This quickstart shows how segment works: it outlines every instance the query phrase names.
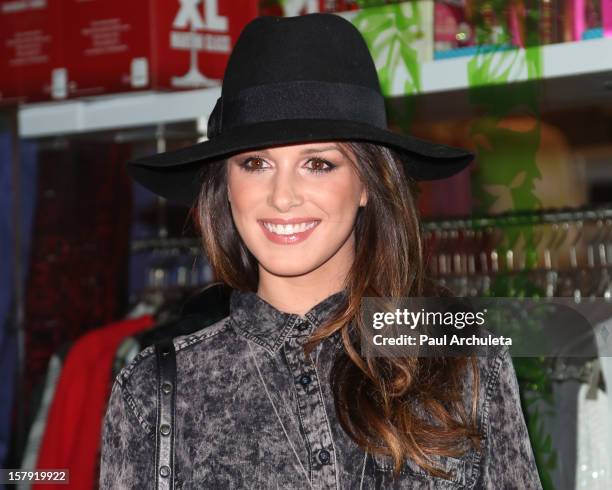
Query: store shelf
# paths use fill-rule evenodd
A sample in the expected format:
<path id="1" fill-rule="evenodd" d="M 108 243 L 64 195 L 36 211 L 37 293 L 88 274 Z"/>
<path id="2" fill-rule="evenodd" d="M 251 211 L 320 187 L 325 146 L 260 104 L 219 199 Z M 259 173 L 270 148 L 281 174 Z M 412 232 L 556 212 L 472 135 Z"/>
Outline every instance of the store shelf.
<path id="1" fill-rule="evenodd" d="M 574 42 L 548 45 L 529 49 L 542 49 L 542 73 L 544 79 L 550 79 L 597 74 L 605 72 L 610 72 L 610 81 L 612 85 L 612 38 L 601 38 Z M 473 55 L 427 62 L 422 65 L 421 73 L 422 93 L 461 90 L 469 88 L 468 77 L 469 70 L 468 64 L 474 59 Z M 528 80 L 528 76 L 525 49 L 512 49 L 483 55 L 499 75 L 507 69 L 509 81 L 516 82 Z M 392 97 L 402 95 L 398 88 L 400 84 L 393 84 L 393 89 Z"/>
<path id="2" fill-rule="evenodd" d="M 19 131 L 21 137 L 27 138 L 80 133 L 144 126 L 161 123 L 166 123 L 202 119 L 206 121 L 220 93 L 220 87 L 178 92 L 145 92 L 94 97 L 86 99 L 23 105 L 19 111 Z"/>
<path id="3" fill-rule="evenodd" d="M 179 92 L 146 92 L 97 97 L 81 100 L 28 104 L 22 106 L 19 111 L 20 136 L 27 138 L 80 133 L 200 119 L 203 127 L 220 93 L 220 87 Z M 577 42 L 549 45 L 537 49 L 542 49 L 543 78 L 552 81 L 559 80 L 559 88 L 555 90 L 555 101 L 575 98 L 579 100 L 592 100 L 612 93 L 612 38 L 601 38 Z M 473 56 L 425 62 L 421 68 L 421 95 L 465 90 L 470 87 L 468 82 L 469 64 Z M 524 81 L 528 79 L 525 50 L 516 49 L 485 55 L 496 73 L 508 72 L 503 83 Z M 403 96 L 402 70 L 396 70 L 396 78 L 391 86 L 391 97 Z"/>

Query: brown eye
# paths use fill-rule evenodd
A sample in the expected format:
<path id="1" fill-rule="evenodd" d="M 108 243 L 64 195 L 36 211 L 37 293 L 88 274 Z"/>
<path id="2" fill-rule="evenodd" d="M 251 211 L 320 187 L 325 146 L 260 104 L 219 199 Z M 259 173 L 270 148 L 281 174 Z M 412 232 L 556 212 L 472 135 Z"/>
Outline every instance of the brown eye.
<path id="1" fill-rule="evenodd" d="M 319 158 L 312 158 L 307 163 L 307 167 L 310 171 L 315 173 L 328 172 L 337 167 L 326 160 Z"/>
<path id="2" fill-rule="evenodd" d="M 311 168 L 314 170 L 322 170 L 326 168 L 325 165 L 327 164 L 321 160 L 312 160 L 313 163 Z"/>
<path id="3" fill-rule="evenodd" d="M 242 168 L 247 171 L 257 171 L 264 170 L 267 168 L 263 159 L 259 157 L 249 157 L 244 160 L 241 164 Z"/>

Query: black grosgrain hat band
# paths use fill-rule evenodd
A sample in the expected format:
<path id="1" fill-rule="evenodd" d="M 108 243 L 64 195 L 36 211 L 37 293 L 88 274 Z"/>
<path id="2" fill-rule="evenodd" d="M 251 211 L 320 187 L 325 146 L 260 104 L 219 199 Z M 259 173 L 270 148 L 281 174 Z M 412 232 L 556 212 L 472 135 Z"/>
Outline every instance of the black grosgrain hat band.
<path id="1" fill-rule="evenodd" d="M 370 88 L 351 84 L 320 81 L 299 80 L 295 81 L 261 85 L 242 90 L 238 94 L 227 100 L 219 96 L 208 122 L 208 139 L 213 138 L 224 131 L 243 125 L 272 121 L 298 119 L 339 119 L 373 125 L 383 129 L 387 129 L 387 123 L 383 96 L 378 92 Z"/>

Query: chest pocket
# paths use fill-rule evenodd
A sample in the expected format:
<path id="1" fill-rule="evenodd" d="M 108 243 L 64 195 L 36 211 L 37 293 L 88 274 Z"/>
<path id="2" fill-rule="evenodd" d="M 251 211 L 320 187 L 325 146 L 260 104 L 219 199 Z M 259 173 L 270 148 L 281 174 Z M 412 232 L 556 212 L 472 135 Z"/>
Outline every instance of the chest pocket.
<path id="1" fill-rule="evenodd" d="M 448 476 L 433 476 L 410 459 L 405 461 L 398 479 L 399 481 L 406 480 L 417 480 L 426 484 L 430 484 L 431 488 L 437 488 L 449 489 L 462 488 L 466 485 L 469 461 L 465 459 L 461 459 L 443 456 L 432 456 L 431 458 L 433 465 L 448 473 Z M 375 471 L 389 477 L 389 482 L 393 477 L 393 459 L 389 456 L 375 455 L 373 456 Z"/>

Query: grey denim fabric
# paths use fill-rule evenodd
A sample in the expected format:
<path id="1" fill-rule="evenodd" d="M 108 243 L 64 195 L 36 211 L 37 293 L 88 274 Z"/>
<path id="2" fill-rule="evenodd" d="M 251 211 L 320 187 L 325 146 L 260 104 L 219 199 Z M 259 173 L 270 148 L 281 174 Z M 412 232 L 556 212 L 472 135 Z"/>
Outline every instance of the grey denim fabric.
<path id="1" fill-rule="evenodd" d="M 175 480 L 177 489 L 240 489 L 244 488 L 321 489 L 453 489 L 458 488 L 537 489 L 541 487 L 520 404 L 516 375 L 507 349 L 492 350 L 488 357 L 479 359 L 480 375 L 480 395 L 478 419 L 484 438 L 481 451 L 471 450 L 460 458 L 438 457 L 434 462 L 453 474 L 448 479 L 430 476 L 410 460 L 406 461 L 399 479 L 393 480 L 391 457 L 368 454 L 363 467 L 365 453 L 344 431 L 338 421 L 328 378 L 334 357 L 342 345 L 338 333 L 319 344 L 311 356 L 316 363 L 307 361 L 301 347 L 309 334 L 332 314 L 345 297 L 343 291 L 328 297 L 302 316 L 279 311 L 252 292 L 232 291 L 229 317 L 192 334 L 176 337 L 174 343 L 177 353 L 177 392 L 175 419 Z M 154 347 L 143 349 L 115 378 L 103 426 L 100 489 L 154 489 L 155 434 L 157 389 Z M 289 438 L 311 482 L 310 486 L 270 402 L 266 389 L 273 401 Z M 474 388 L 466 376 L 466 403 Z M 254 360 L 258 365 L 267 386 L 262 385 Z"/>

